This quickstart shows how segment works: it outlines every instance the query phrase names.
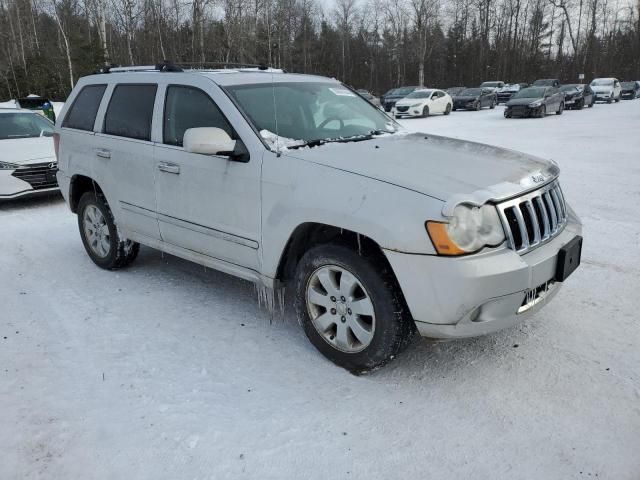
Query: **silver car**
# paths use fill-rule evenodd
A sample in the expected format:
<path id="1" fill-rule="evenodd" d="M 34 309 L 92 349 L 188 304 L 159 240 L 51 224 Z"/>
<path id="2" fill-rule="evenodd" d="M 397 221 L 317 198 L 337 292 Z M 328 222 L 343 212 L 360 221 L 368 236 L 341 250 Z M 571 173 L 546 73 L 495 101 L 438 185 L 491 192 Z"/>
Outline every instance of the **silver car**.
<path id="1" fill-rule="evenodd" d="M 54 151 L 53 133 L 54 127 L 53 123 L 40 114 L 29 110 L 10 108 L 0 108 L 0 201 L 18 198 L 56 191 L 58 187 L 56 177 L 57 163 Z"/>
<path id="2" fill-rule="evenodd" d="M 117 269 L 135 260 L 140 243 L 257 283 L 261 299 L 273 307 L 283 286 L 288 286 L 307 337 L 326 357 L 351 371 L 364 371 L 385 364 L 402 350 L 415 332 L 427 337 L 443 339 L 482 335 L 522 322 L 549 301 L 580 262 L 582 225 L 560 189 L 558 166 L 552 162 L 496 147 L 431 135 L 407 133 L 388 116 L 334 79 L 251 69 L 198 71 L 146 69 L 118 69 L 80 79 L 58 119 L 60 187 L 72 211 L 78 215 L 80 236 L 91 259 L 102 268 Z"/>

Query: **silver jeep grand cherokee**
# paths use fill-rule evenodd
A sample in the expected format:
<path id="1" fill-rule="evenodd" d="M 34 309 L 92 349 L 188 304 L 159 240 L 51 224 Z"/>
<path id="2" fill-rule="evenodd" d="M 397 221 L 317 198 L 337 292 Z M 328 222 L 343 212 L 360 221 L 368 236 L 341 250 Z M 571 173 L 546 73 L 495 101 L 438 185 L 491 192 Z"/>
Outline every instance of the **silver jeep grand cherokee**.
<path id="1" fill-rule="evenodd" d="M 438 136 L 407 133 L 389 117 L 334 79 L 256 69 L 182 71 L 163 66 L 113 70 L 80 79 L 55 126 L 59 147 L 59 185 L 72 211 L 77 214 L 80 234 L 88 255 L 101 268 L 114 269 L 126 266 L 136 257 L 140 243 L 254 282 L 268 291 L 291 285 L 299 319 L 310 341 L 330 360 L 355 372 L 383 365 L 401 351 L 416 330 L 423 336 L 441 339 L 481 335 L 516 324 L 532 314 L 556 294 L 562 282 L 580 264 L 581 222 L 566 202 L 558 181 L 557 164 L 512 151 Z"/>

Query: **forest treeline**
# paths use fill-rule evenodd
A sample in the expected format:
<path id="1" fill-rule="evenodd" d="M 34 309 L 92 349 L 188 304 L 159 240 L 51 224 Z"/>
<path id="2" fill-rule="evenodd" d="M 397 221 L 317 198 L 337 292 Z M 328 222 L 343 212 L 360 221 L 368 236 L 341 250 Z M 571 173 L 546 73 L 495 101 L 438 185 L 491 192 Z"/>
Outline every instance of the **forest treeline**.
<path id="1" fill-rule="evenodd" d="M 334 77 L 357 88 L 366 88 L 378 94 L 399 85 L 425 85 L 432 86 L 475 85 L 484 80 L 525 82 L 542 77 L 554 77 L 573 82 L 583 72 L 587 80 L 595 76 L 616 76 L 621 79 L 640 79 L 640 0 L 331 0 L 331 4 L 307 0 L 0 0 L 0 100 L 35 93 L 63 100 L 79 77 L 105 64 L 152 64 L 167 58 L 175 62 L 237 62 L 272 65 L 292 72 L 313 73 Z"/>

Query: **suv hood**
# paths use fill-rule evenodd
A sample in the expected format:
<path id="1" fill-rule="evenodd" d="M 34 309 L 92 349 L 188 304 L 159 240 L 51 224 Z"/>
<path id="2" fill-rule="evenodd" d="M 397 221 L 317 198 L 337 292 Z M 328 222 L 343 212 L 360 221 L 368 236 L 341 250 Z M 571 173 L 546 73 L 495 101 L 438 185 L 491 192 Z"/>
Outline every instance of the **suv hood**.
<path id="1" fill-rule="evenodd" d="M 611 93 L 613 90 L 613 86 L 591 86 L 592 90 L 597 93 Z"/>
<path id="2" fill-rule="evenodd" d="M 51 161 L 56 161 L 53 142 L 53 138 L 49 137 L 36 137 L 32 138 L 21 138 L 0 140 L 0 161 L 19 165 Z"/>
<path id="3" fill-rule="evenodd" d="M 502 193 L 509 191 L 513 195 L 558 175 L 559 169 L 554 163 L 518 152 L 482 144 L 433 135 L 400 133 L 392 135 L 383 135 L 367 141 L 343 143 L 330 143 L 319 147 L 285 151 L 284 155 L 379 180 L 418 192 L 445 201 L 449 199 L 488 190 Z"/>

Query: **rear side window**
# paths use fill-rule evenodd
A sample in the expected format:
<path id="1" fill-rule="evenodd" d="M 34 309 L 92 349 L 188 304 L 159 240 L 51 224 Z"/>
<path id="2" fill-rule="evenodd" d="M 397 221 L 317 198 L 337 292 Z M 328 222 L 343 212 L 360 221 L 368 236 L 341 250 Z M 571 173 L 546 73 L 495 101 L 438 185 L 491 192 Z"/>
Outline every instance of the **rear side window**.
<path id="1" fill-rule="evenodd" d="M 63 127 L 88 131 L 93 131 L 94 124 L 99 106 L 107 85 L 90 85 L 84 87 L 77 96 L 65 117 L 61 127 Z"/>
<path id="2" fill-rule="evenodd" d="M 150 140 L 153 111 L 156 93 L 157 85 L 147 84 L 143 85 L 119 85 L 115 87 L 105 116 L 104 127 L 104 133 L 119 136 L 143 140 Z"/>
<path id="3" fill-rule="evenodd" d="M 212 99 L 203 91 L 193 87 L 175 86 L 169 86 L 166 95 L 163 124 L 163 143 L 171 145 L 182 146 L 185 131 L 190 128 L 205 127 L 216 127 L 224 130 L 234 139 L 233 129 Z"/>

